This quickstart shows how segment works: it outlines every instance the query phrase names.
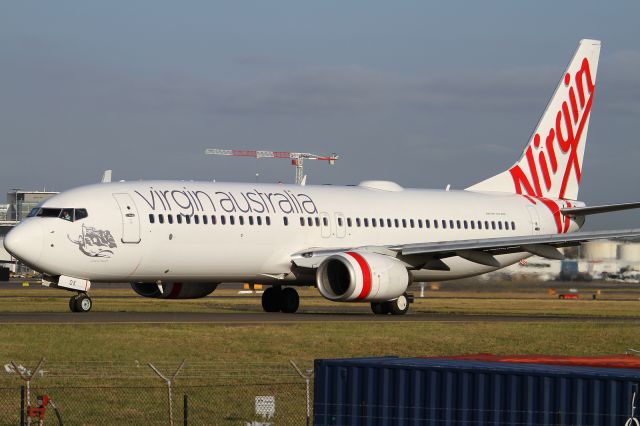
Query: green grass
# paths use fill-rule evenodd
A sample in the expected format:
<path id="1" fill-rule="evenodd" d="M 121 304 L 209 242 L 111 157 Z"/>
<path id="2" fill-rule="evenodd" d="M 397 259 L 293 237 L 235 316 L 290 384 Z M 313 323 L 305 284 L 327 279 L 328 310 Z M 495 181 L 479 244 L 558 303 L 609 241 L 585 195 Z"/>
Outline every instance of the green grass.
<path id="1" fill-rule="evenodd" d="M 508 288 L 494 290 L 483 299 L 466 289 L 429 292 L 432 297 L 418 300 L 412 308 L 415 312 L 530 315 L 542 317 L 550 315 L 581 316 L 577 321 L 549 322 L 472 321 L 466 322 L 340 322 L 273 324 L 108 324 L 30 325 L 4 324 L 0 326 L 0 362 L 4 364 L 12 360 L 32 367 L 40 357 L 46 357 L 45 375 L 36 379 L 33 385 L 51 394 L 62 410 L 68 424 L 132 424 L 166 424 L 166 388 L 145 363 L 152 362 L 166 372 L 173 371 L 183 358 L 187 360 L 186 367 L 176 380 L 176 412 L 181 415 L 180 405 L 182 394 L 189 393 L 194 411 L 194 424 L 239 424 L 252 418 L 254 395 L 277 395 L 279 424 L 304 424 L 304 387 L 287 362 L 292 358 L 304 368 L 311 368 L 316 358 L 387 356 L 436 356 L 483 352 L 500 354 L 531 353 L 587 356 L 621 353 L 634 346 L 640 331 L 640 321 L 598 321 L 598 317 L 640 318 L 636 293 L 631 289 L 624 294 L 628 300 L 562 301 L 546 296 L 546 289 L 514 292 Z M 259 320 L 261 310 L 259 297 L 236 298 L 236 290 L 223 290 L 214 297 L 190 301 L 171 301 L 121 297 L 132 293 L 128 290 L 98 290 L 93 293 L 96 311 L 211 312 L 254 312 Z M 0 298 L 0 312 L 21 311 L 44 312 L 67 311 L 67 292 L 27 288 L 0 292 L 17 297 Z M 16 376 L 0 373 L 0 424 L 16 424 L 18 386 L 22 383 Z M 365 312 L 365 306 L 333 304 L 313 296 L 313 290 L 303 291 L 302 305 L 305 310 L 323 312 L 339 308 L 348 312 Z M 594 318 L 583 320 L 584 314 Z"/>

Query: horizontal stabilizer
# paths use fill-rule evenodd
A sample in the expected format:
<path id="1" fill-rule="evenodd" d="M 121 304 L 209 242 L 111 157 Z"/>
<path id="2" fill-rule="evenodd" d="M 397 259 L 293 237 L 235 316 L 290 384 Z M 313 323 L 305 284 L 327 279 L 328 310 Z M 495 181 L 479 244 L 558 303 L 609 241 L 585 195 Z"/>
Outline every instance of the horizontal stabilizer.
<path id="1" fill-rule="evenodd" d="M 626 210 L 640 208 L 640 202 L 634 202 L 630 203 L 626 203 L 594 206 L 580 207 L 564 208 L 559 211 L 566 216 L 583 216 L 595 214 L 603 213 Z"/>

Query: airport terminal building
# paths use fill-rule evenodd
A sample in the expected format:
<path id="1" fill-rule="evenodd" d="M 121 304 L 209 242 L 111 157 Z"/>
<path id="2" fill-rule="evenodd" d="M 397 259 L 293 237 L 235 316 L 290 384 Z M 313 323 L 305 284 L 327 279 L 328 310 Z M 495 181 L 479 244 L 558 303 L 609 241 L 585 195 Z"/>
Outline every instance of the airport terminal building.
<path id="1" fill-rule="evenodd" d="M 4 248 L 3 241 L 5 236 L 18 222 L 27 217 L 30 210 L 45 200 L 59 192 L 37 191 L 29 191 L 15 190 L 6 194 L 6 204 L 0 204 L 0 268 L 9 268 L 12 272 L 16 272 L 19 267 L 11 256 Z"/>

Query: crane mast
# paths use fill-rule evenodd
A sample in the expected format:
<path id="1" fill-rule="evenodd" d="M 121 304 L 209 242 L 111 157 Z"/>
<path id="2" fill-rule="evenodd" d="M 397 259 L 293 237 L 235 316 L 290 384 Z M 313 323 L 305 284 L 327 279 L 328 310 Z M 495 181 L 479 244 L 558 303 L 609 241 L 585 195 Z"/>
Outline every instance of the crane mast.
<path id="1" fill-rule="evenodd" d="M 217 149 L 205 149 L 205 155 L 212 155 L 257 158 L 256 159 L 264 158 L 285 159 L 290 159 L 292 165 L 296 167 L 295 176 L 295 183 L 298 185 L 304 185 L 304 173 L 303 164 L 304 160 L 315 160 L 326 161 L 331 165 L 335 164 L 335 161 L 339 159 L 339 155 L 333 153 L 328 156 L 324 156 L 310 153 L 275 151 L 243 150 Z"/>

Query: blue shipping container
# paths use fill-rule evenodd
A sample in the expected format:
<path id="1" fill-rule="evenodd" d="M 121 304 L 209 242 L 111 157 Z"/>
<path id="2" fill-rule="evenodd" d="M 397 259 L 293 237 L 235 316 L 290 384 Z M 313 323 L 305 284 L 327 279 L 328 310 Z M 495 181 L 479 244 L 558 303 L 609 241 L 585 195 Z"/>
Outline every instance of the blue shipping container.
<path id="1" fill-rule="evenodd" d="M 640 382 L 640 371 L 623 369 L 452 360 L 388 358 L 315 360 L 314 411 L 314 426 L 433 425 L 442 426 L 477 425 L 591 425 L 624 426 L 631 415 L 632 400 Z M 640 395 L 635 403 L 640 406 Z"/>

